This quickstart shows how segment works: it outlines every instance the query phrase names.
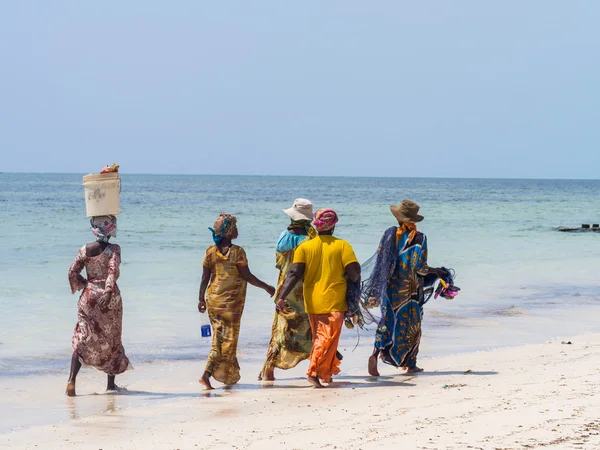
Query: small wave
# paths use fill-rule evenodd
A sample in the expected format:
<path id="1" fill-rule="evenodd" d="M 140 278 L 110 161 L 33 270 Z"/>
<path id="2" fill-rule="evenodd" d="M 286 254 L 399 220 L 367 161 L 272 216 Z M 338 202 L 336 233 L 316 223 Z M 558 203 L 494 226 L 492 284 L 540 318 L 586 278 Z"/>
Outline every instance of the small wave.
<path id="1" fill-rule="evenodd" d="M 485 311 L 487 314 L 497 316 L 518 316 L 526 314 L 528 310 L 513 305 L 509 307 L 495 310 L 489 310 Z"/>

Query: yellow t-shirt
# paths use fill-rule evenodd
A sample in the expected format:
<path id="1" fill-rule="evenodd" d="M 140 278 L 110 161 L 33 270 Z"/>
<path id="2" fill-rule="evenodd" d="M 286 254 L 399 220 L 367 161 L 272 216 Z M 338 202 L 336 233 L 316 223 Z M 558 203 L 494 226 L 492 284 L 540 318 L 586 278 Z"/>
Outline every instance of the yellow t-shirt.
<path id="1" fill-rule="evenodd" d="M 347 241 L 328 235 L 320 235 L 299 245 L 295 251 L 293 263 L 304 263 L 305 267 L 303 287 L 306 313 L 317 314 L 323 314 L 347 311 L 348 307 L 346 301 L 347 283 L 345 277 L 345 268 L 349 263 L 358 262 L 352 247 Z"/>

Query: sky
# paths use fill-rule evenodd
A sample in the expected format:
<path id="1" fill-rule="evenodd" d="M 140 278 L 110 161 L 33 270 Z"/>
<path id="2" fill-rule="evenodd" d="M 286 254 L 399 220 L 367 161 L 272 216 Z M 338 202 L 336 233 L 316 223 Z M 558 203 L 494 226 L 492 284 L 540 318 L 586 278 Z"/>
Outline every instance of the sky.
<path id="1" fill-rule="evenodd" d="M 103 165 L 117 162 L 128 173 L 514 178 L 598 178 L 600 152 L 600 4 L 597 0 L 465 1 L 314 1 L 290 2 L 177 0 L 172 2 L 143 0 L 89 2 L 52 0 L 0 2 L 0 172 L 98 172 Z"/>

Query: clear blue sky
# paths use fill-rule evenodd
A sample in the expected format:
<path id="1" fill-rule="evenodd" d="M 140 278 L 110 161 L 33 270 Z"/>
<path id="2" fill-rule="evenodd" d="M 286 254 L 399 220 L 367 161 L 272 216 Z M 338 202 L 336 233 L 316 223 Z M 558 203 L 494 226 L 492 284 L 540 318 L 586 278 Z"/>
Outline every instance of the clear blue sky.
<path id="1" fill-rule="evenodd" d="M 600 0 L 481 1 L 317 1 L 287 2 L 178 0 L 174 1 L 12 1 L 0 3 L 0 171 L 57 172 L 96 172 L 106 163 L 119 162 L 124 173 L 193 173 L 572 178 L 598 178 L 600 163 Z"/>

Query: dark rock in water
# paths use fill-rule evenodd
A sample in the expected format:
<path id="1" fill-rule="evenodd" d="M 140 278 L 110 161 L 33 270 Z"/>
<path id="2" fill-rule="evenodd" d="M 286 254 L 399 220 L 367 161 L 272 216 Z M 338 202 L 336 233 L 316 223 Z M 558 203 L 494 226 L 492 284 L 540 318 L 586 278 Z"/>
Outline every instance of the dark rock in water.
<path id="1" fill-rule="evenodd" d="M 585 231 L 591 231 L 600 232 L 600 228 L 599 224 L 592 224 L 591 228 L 589 224 L 582 224 L 581 227 L 574 228 L 566 227 L 560 227 L 559 226 L 558 231 L 564 232 Z"/>

